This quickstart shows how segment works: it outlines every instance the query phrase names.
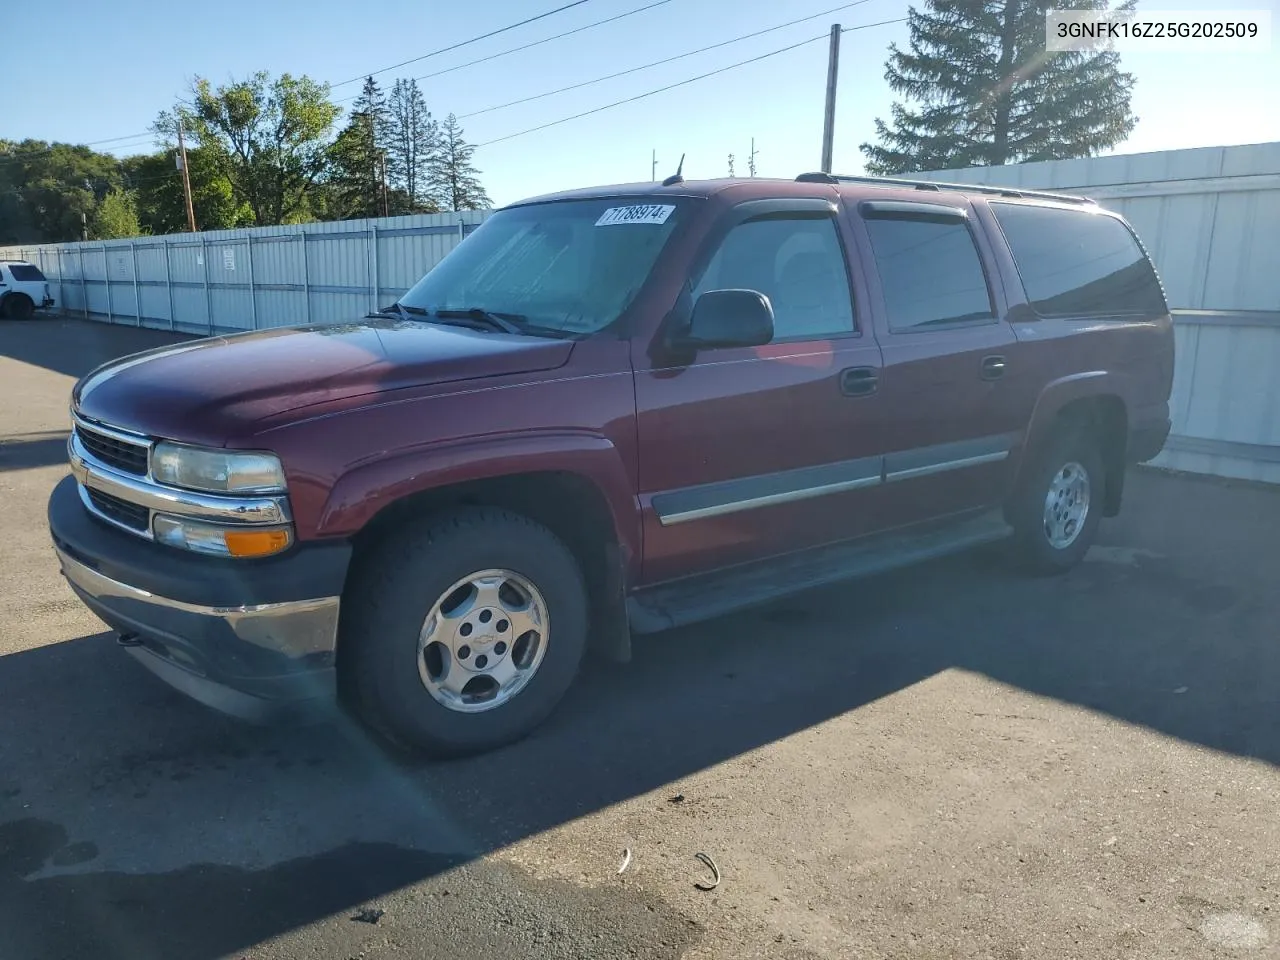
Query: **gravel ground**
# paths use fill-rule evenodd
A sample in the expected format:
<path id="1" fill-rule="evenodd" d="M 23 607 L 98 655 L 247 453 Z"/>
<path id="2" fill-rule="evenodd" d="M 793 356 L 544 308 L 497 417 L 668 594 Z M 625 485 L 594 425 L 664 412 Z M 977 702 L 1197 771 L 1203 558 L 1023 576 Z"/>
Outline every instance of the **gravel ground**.
<path id="1" fill-rule="evenodd" d="M 1280 727 L 1277 717 L 1280 491 L 1141 470 L 1131 476 L 1124 516 L 1106 523 L 1089 561 L 1064 579 L 1022 580 L 990 550 L 804 596 L 770 608 L 643 640 L 629 668 L 592 666 L 553 721 L 525 743 L 473 760 L 413 767 L 390 759 L 360 731 L 342 726 L 261 730 L 222 718 L 174 694 L 126 657 L 62 582 L 44 530 L 44 499 L 65 470 L 66 401 L 73 378 L 106 358 L 170 341 L 171 335 L 57 319 L 0 324 L 0 714 L 0 958 L 185 958 L 718 958 L 1154 958 L 1276 956 L 1280 948 L 1280 831 L 1275 814 Z M 693 886 L 710 877 L 695 853 L 713 857 L 723 881 L 710 893 Z"/>

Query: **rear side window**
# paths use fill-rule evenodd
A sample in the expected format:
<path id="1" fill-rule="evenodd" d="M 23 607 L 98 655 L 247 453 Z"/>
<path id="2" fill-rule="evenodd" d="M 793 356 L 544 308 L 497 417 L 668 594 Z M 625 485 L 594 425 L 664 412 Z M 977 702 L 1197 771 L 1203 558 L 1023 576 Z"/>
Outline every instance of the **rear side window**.
<path id="1" fill-rule="evenodd" d="M 891 217 L 865 219 L 882 287 L 889 326 L 895 332 L 912 331 L 950 324 L 991 321 L 994 316 L 985 276 L 971 233 L 964 222 Z"/>
<path id="2" fill-rule="evenodd" d="M 1008 243 L 1032 308 L 1042 316 L 1152 315 L 1168 311 L 1155 271 L 1125 223 L 1113 217 L 1088 211 L 995 202 L 990 206 Z"/>
<path id="3" fill-rule="evenodd" d="M 14 263 L 8 265 L 8 269 L 16 282 L 35 281 L 43 281 L 46 279 L 40 270 L 33 265 L 29 264 Z"/>

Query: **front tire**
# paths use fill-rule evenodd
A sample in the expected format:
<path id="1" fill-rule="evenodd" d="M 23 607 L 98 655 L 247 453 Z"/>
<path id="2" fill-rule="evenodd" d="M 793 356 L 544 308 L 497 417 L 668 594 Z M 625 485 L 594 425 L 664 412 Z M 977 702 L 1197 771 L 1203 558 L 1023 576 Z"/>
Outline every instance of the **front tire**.
<path id="1" fill-rule="evenodd" d="M 1097 442 L 1082 429 L 1067 429 L 1059 432 L 1035 459 L 1011 506 L 1011 518 L 1015 532 L 1013 544 L 1015 557 L 1020 566 L 1035 574 L 1048 575 L 1064 573 L 1080 562 L 1094 541 L 1102 513 L 1105 489 L 1105 472 L 1102 454 Z"/>
<path id="2" fill-rule="evenodd" d="M 404 750 L 437 758 L 482 752 L 524 737 L 547 718 L 571 685 L 585 651 L 588 620 L 587 592 L 576 558 L 549 530 L 520 515 L 494 508 L 471 508 L 414 523 L 382 542 L 347 587 L 338 667 L 340 684 L 364 721 Z"/>

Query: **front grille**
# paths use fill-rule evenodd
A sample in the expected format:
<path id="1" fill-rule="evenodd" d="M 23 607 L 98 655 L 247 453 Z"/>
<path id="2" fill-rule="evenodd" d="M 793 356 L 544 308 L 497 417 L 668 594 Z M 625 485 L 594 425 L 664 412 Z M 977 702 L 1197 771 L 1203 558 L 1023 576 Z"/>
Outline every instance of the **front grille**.
<path id="1" fill-rule="evenodd" d="M 93 506 L 105 516 L 133 530 L 144 533 L 149 531 L 150 516 L 147 508 L 91 488 L 86 488 L 86 492 Z"/>
<path id="2" fill-rule="evenodd" d="M 100 461 L 122 472 L 138 476 L 146 476 L 148 464 L 148 445 L 124 441 L 77 423 L 75 429 L 78 439 L 87 452 Z"/>

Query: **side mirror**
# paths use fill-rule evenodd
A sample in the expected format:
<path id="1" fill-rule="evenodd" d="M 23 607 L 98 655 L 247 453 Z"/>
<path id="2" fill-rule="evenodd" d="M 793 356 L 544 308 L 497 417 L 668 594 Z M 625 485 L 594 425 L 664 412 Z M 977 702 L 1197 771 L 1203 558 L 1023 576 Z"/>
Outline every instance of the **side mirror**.
<path id="1" fill-rule="evenodd" d="M 694 306 L 690 323 L 686 331 L 676 337 L 676 345 L 693 349 L 760 346 L 771 342 L 774 332 L 774 317 L 772 307 L 767 297 L 758 291 L 742 289 L 711 290 L 700 296 Z"/>

